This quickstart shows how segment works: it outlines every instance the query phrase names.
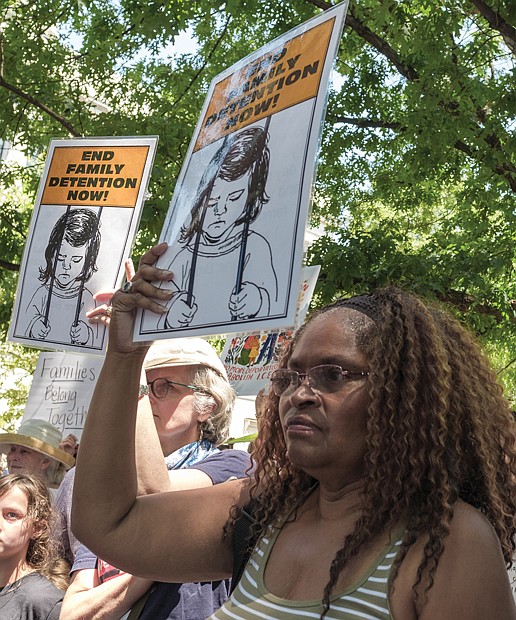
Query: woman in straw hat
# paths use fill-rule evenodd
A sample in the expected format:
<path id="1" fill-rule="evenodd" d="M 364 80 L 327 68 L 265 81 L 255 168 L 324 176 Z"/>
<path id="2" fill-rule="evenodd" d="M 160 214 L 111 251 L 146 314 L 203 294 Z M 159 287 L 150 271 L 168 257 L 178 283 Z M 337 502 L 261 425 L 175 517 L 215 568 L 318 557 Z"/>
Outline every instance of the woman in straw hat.
<path id="1" fill-rule="evenodd" d="M 49 489 L 57 489 L 66 471 L 74 465 L 75 459 L 61 448 L 62 434 L 57 428 L 45 420 L 33 418 L 22 422 L 17 432 L 0 434 L 0 452 L 7 454 L 7 466 L 9 473 L 28 473 L 41 477 Z"/>

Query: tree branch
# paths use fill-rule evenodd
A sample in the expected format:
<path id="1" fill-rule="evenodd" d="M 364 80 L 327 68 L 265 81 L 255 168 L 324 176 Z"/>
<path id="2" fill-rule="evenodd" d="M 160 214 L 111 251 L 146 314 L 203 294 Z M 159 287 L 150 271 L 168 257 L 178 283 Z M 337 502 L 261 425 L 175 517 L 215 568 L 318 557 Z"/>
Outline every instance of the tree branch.
<path id="1" fill-rule="evenodd" d="M 400 74 L 410 81 L 415 81 L 419 79 L 418 73 L 413 67 L 405 64 L 396 52 L 388 43 L 365 26 L 354 16 L 349 8 L 345 23 L 361 37 L 374 47 L 394 65 Z M 491 166 L 492 170 L 507 181 L 512 191 L 516 192 L 516 179 L 514 175 L 514 166 L 508 162 Z M 497 23 L 499 32 L 500 25 L 506 23 L 493 10 L 490 14 L 487 7 L 482 0 L 471 0 L 475 5 L 479 4 L 488 15 Z M 457 141 L 454 145 L 455 148 L 478 160 L 475 150 L 461 141 Z M 458 104 L 454 102 L 442 102 L 438 103 L 442 109 L 451 114 L 457 113 Z M 484 139 L 488 145 L 495 150 L 500 151 L 500 141 L 495 135 L 491 135 Z M 305 0 L 309 3 L 324 10 L 331 8 L 333 5 L 323 0 Z M 482 119 L 482 111 L 477 109 L 477 115 L 480 122 L 485 122 L 485 115 Z M 349 123 L 359 126 L 368 127 L 362 122 Z M 506 32 L 510 33 L 511 26 L 507 25 Z M 377 127 L 383 127 L 386 125 L 382 124 Z M 388 128 L 398 129 L 394 126 Z"/>
<path id="2" fill-rule="evenodd" d="M 509 163 L 505 164 L 497 164 L 490 166 L 495 173 L 503 177 L 508 183 L 512 191 L 516 193 L 516 178 L 514 175 L 515 168 L 512 164 Z M 480 160 L 480 158 L 472 148 L 461 140 L 457 140 L 454 144 L 454 148 L 462 152 L 473 159 Z M 489 143 L 488 137 L 485 142 Z M 492 148 L 495 148 L 491 145 Z"/>
<path id="3" fill-rule="evenodd" d="M 11 84 L 4 79 L 3 75 L 0 75 L 0 86 L 13 93 L 22 99 L 30 103 L 47 114 L 68 130 L 71 135 L 75 137 L 81 137 L 80 133 L 76 131 L 72 124 L 43 103 L 31 95 L 23 91 L 17 87 Z"/>
<path id="4" fill-rule="evenodd" d="M 516 358 L 514 358 L 508 362 L 504 367 L 500 368 L 497 372 L 498 375 L 509 368 L 509 367 L 515 363 L 516 363 Z"/>
<path id="5" fill-rule="evenodd" d="M 353 15 L 351 7 L 349 7 L 346 15 L 345 24 L 357 33 L 362 38 L 373 46 L 395 66 L 399 73 L 405 77 L 410 81 L 416 81 L 419 77 L 417 71 L 409 65 L 405 64 L 395 50 L 383 39 L 377 35 Z M 309 3 L 324 10 L 330 9 L 333 5 L 325 0 L 305 0 Z"/>
<path id="6" fill-rule="evenodd" d="M 470 0 L 479 12 L 486 20 L 493 29 L 498 31 L 504 40 L 511 52 L 516 55 L 516 29 L 502 18 L 500 14 L 496 12 L 493 8 L 489 6 L 482 0 Z"/>
<path id="7" fill-rule="evenodd" d="M 20 265 L 14 264 L 10 262 L 0 259 L 0 267 L 7 270 L 12 271 L 18 272 L 20 268 Z"/>
<path id="8" fill-rule="evenodd" d="M 457 308 L 462 312 L 473 310 L 478 313 L 483 315 L 492 316 L 499 325 L 504 319 L 502 313 L 499 309 L 487 304 L 480 304 L 476 302 L 475 297 L 464 292 L 450 289 L 443 294 L 437 294 L 437 298 L 444 302 Z M 516 318 L 512 317 L 510 320 L 515 323 Z"/>
<path id="9" fill-rule="evenodd" d="M 338 116 L 333 118 L 328 117 L 328 121 L 334 124 L 341 123 L 355 126 L 365 129 L 372 128 L 389 129 L 402 132 L 408 128 L 400 123 L 379 120 L 375 120 L 359 117 L 358 118 L 342 116 Z M 514 175 L 516 168 L 510 163 L 498 164 L 492 166 L 492 170 L 497 174 L 504 177 L 508 183 L 512 191 L 516 192 L 516 179 Z M 480 158 L 477 152 L 467 144 L 458 139 L 454 144 L 454 148 L 460 151 L 469 157 L 478 161 Z M 497 145 L 491 143 L 489 135 L 485 140 L 491 148 L 497 148 Z"/>
<path id="10" fill-rule="evenodd" d="M 222 41 L 227 31 L 231 19 L 229 16 L 220 35 L 215 42 L 210 52 L 206 57 L 202 65 L 193 77 L 187 87 L 184 91 L 174 102 L 172 107 L 176 107 L 180 101 L 192 87 L 195 82 L 204 70 L 208 63 L 211 58 Z"/>

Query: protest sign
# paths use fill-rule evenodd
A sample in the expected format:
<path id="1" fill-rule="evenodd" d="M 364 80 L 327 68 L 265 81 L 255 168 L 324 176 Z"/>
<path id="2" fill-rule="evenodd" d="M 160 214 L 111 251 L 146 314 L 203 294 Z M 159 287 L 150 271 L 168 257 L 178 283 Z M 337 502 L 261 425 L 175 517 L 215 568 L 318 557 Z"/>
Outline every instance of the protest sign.
<path id="1" fill-rule="evenodd" d="M 226 368 L 229 380 L 239 396 L 248 396 L 255 395 L 262 389 L 267 387 L 269 382 L 271 373 L 277 368 L 279 354 L 283 346 L 293 335 L 294 329 L 286 329 L 278 330 L 236 334 L 228 337 L 221 358 Z"/>
<path id="2" fill-rule="evenodd" d="M 303 253 L 303 241 L 311 196 L 331 69 L 339 43 L 347 4 L 340 4 L 261 48 L 216 77 L 212 82 L 171 201 L 161 237 L 170 246 L 157 265 L 174 273 L 173 281 L 159 284 L 175 292 L 162 317 L 146 310 L 139 312 L 135 328 L 135 340 L 153 340 L 178 336 L 199 336 L 290 327 L 294 324 Z"/>
<path id="3" fill-rule="evenodd" d="M 124 261 L 128 256 L 139 221 L 157 142 L 157 137 L 140 138 L 95 138 L 51 141 L 37 196 L 21 267 L 9 339 L 22 344 L 45 349 L 76 350 L 100 355 L 104 353 L 107 341 L 106 327 L 99 325 L 90 325 L 84 313 L 95 308 L 94 293 L 118 288 L 124 273 Z"/>
<path id="4" fill-rule="evenodd" d="M 511 587 L 515 601 L 516 603 L 516 557 L 512 566 L 509 570 L 509 578 L 511 586 Z"/>
<path id="5" fill-rule="evenodd" d="M 227 338 L 225 345 L 221 354 L 221 359 L 225 366 L 231 383 L 239 396 L 245 396 L 256 395 L 263 388 L 267 386 L 272 372 L 277 368 L 279 355 L 284 344 L 291 338 L 293 333 L 305 320 L 321 266 L 304 267 L 298 299 L 298 313 L 294 327 L 289 329 L 236 334 Z"/>
<path id="6" fill-rule="evenodd" d="M 80 438 L 97 378 L 100 372 L 103 361 L 102 357 L 61 351 L 40 353 L 22 420 L 34 418 L 46 420 L 61 431 L 64 437 L 71 433 Z"/>

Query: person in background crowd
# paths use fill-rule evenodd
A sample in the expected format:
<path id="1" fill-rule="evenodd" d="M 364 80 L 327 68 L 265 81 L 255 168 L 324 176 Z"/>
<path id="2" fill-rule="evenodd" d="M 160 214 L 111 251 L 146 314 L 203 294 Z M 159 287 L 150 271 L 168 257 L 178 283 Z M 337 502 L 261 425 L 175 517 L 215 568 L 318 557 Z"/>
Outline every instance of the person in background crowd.
<path id="1" fill-rule="evenodd" d="M 253 537 L 255 549 L 231 598 L 212 615 L 213 619 L 311 617 L 411 620 L 459 619 L 478 620 L 515 620 L 516 612 L 506 569 L 514 555 L 516 527 L 516 425 L 496 376 L 474 338 L 447 313 L 394 287 L 339 301 L 314 314 L 286 348 L 272 377 L 272 391 L 263 413 L 255 448 L 256 470 L 253 483 L 243 480 L 203 489 L 136 496 L 137 464 L 133 454 L 123 448 L 134 439 L 138 392 L 135 387 L 147 348 L 132 339 L 136 309 L 143 308 L 162 314 L 166 293 L 152 283 L 172 278 L 172 273 L 153 267 L 167 244 L 159 244 L 143 256 L 130 288 L 114 294 L 109 346 L 82 438 L 72 519 L 76 535 L 109 561 L 145 578 L 174 580 L 220 578 L 230 575 L 234 567 L 233 530 L 238 512 L 255 497 Z"/>
<path id="2" fill-rule="evenodd" d="M 45 420 L 34 418 L 22 422 L 16 433 L 0 433 L 0 452 L 6 453 L 8 473 L 19 473 L 23 472 L 33 474 L 42 478 L 53 494 L 58 488 L 67 470 L 74 465 L 76 459 L 60 447 L 60 443 L 63 441 L 61 432 L 54 426 Z"/>
<path id="3" fill-rule="evenodd" d="M 5 620 L 55 620 L 59 618 L 60 607 L 68 581 L 69 566 L 60 557 L 51 537 L 52 515 L 51 498 L 49 492 L 40 477 L 17 472 L 0 478 L 0 617 Z"/>
<path id="4" fill-rule="evenodd" d="M 173 490 L 205 487 L 245 476 L 251 464 L 248 454 L 238 450 L 222 451 L 217 448 L 227 437 L 235 398 L 235 394 L 228 382 L 225 368 L 211 345 L 199 337 L 156 342 L 150 348 L 144 363 L 145 374 L 140 386 L 139 416 L 157 429 L 158 444 L 145 434 L 137 437 L 136 455 L 144 468 L 148 451 L 155 451 L 164 456 L 169 476 L 162 484 L 154 471 L 140 471 L 140 491 L 147 493 L 165 489 Z M 144 620 L 180 619 L 187 620 L 207 617 L 227 599 L 229 585 L 227 581 L 206 581 L 202 583 L 158 583 L 123 573 L 95 556 L 85 546 L 79 546 L 72 569 L 72 582 L 64 600 L 61 615 L 64 620 L 99 620 L 121 616 L 131 609 L 131 618 L 138 617 Z"/>
<path id="5" fill-rule="evenodd" d="M 75 459 L 77 456 L 79 445 L 77 437 L 73 434 L 69 433 L 60 443 L 59 448 L 69 454 Z"/>
<path id="6" fill-rule="evenodd" d="M 56 493 L 54 506 L 58 517 L 57 530 L 56 528 L 57 535 L 61 542 L 64 558 L 72 565 L 75 553 L 80 543 L 73 535 L 69 526 L 71 503 L 75 471 L 75 467 L 71 467 L 66 473 Z M 70 433 L 58 446 L 76 459 L 79 446 L 77 437 Z"/>

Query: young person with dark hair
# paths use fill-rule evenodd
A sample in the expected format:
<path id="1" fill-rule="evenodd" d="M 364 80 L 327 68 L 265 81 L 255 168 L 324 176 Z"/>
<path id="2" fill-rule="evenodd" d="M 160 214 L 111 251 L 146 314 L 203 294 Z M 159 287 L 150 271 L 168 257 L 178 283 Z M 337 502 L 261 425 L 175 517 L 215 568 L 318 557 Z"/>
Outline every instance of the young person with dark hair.
<path id="1" fill-rule="evenodd" d="M 214 322 L 265 316 L 269 315 L 272 305 L 277 301 L 278 287 L 270 246 L 265 238 L 249 227 L 256 221 L 268 199 L 265 189 L 269 170 L 268 132 L 260 127 L 252 127 L 226 138 L 208 166 L 199 187 L 191 212 L 190 221 L 182 227 L 179 242 L 181 247 L 167 268 L 176 274 L 173 282 L 175 293 L 167 311 L 157 325 L 167 328 L 185 327 L 193 322 L 197 325 Z M 207 280 L 217 291 L 216 295 L 206 296 Z M 198 273 L 203 275 L 202 283 Z"/>

